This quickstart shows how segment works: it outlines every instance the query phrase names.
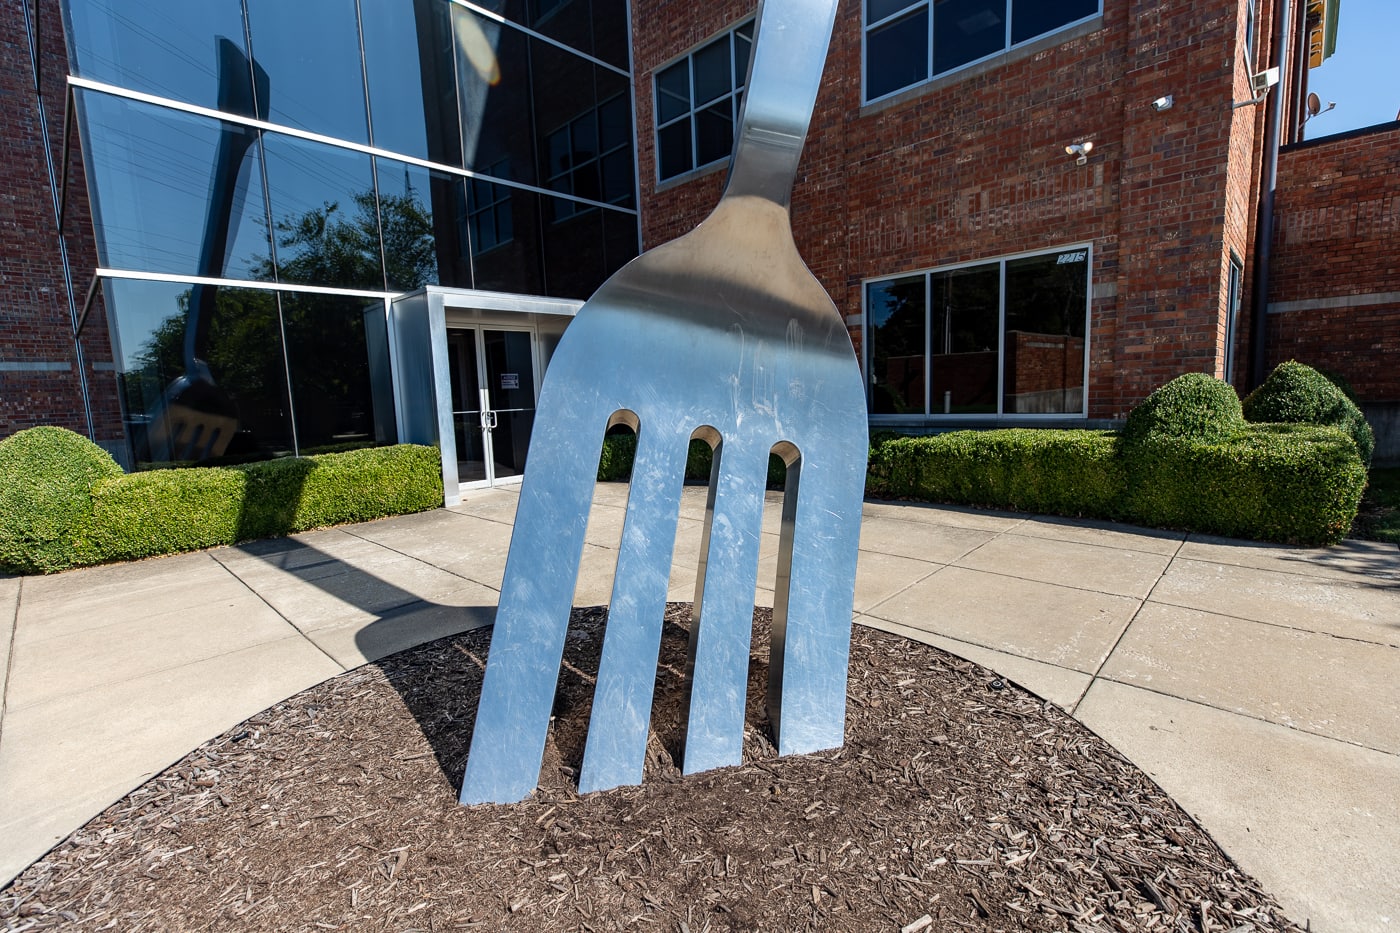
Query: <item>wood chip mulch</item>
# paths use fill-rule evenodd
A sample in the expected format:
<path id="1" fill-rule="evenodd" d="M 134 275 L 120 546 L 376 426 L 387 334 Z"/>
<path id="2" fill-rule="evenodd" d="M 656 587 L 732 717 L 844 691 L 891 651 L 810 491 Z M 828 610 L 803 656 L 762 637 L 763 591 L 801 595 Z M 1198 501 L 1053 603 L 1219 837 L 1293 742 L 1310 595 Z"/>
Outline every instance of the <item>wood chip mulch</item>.
<path id="1" fill-rule="evenodd" d="M 1149 778 L 1063 712 L 969 662 L 903 638 L 857 627 L 852 642 L 846 746 L 818 755 L 778 758 L 767 738 L 763 705 L 769 612 L 757 610 L 743 765 L 684 778 L 675 765 L 690 606 L 674 603 L 668 611 L 644 785 L 579 797 L 575 787 L 606 610 L 575 610 L 539 791 L 521 805 L 463 808 L 456 801 L 490 630 L 446 638 L 352 671 L 285 701 L 206 744 L 92 820 L 0 892 L 0 927 L 6 930 L 200 931 L 204 930 L 583 931 L 637 929 L 691 933 L 728 930 L 975 931 L 1297 931 L 1272 900 Z"/>

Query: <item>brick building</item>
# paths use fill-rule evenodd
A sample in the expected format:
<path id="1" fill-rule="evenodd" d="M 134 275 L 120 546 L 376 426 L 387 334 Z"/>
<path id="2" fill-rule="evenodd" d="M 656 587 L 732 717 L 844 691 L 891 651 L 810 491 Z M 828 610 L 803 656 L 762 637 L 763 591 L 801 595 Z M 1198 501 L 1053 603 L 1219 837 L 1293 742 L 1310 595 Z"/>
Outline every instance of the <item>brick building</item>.
<path id="1" fill-rule="evenodd" d="M 1250 284 L 1261 180 L 1266 168 L 1268 96 L 1256 102 L 1250 78 L 1280 61 L 1272 28 L 1278 3 L 1205 2 L 983 3 L 937 4 L 869 1 L 842 5 L 794 200 L 794 225 L 803 255 L 846 314 L 871 387 L 872 422 L 915 428 L 1015 423 L 1112 423 L 1154 388 L 1182 372 L 1202 370 L 1247 386 Z M 664 139 L 647 93 L 638 93 L 639 156 L 644 247 L 665 241 L 701 218 L 722 187 L 724 162 L 678 172 Z M 637 87 L 662 89 L 668 75 L 687 59 L 696 75 L 716 39 L 752 14 L 745 0 L 681 10 L 664 0 L 637 0 L 634 15 Z M 1282 60 L 1280 138 L 1298 136 L 1302 124 L 1295 102 L 1306 89 L 1295 45 Z M 1395 179 L 1394 148 L 1380 144 L 1356 155 L 1372 177 Z M 939 61 L 940 29 L 980 47 Z M 1313 3 L 1310 11 L 1294 5 L 1286 35 L 1301 42 Z M 1045 305 L 1083 297 L 1086 315 L 1067 315 Z M 1052 281 L 1068 260 L 1076 281 Z M 1378 216 L 1394 217 L 1394 206 L 1376 204 Z M 1017 32 L 1021 9 L 1034 22 Z M 1285 171 L 1280 188 L 1302 181 Z M 1349 355 L 1334 368 L 1353 369 Z"/>
<path id="2" fill-rule="evenodd" d="M 754 0 L 685 5 L 672 0 L 485 2 L 310 0 L 317 28 L 345 32 L 344 54 L 295 72 L 295 23 L 265 0 L 241 0 L 218 24 L 178 2 L 131 34 L 95 0 L 1 0 L 7 109 L 0 333 L 0 434 L 41 422 L 67 424 L 144 460 L 137 435 L 172 371 L 156 366 L 160 321 L 178 326 L 202 280 L 242 319 L 262 314 L 268 345 L 283 349 L 261 377 L 218 376 L 243 395 L 244 433 L 263 423 L 246 447 L 272 456 L 350 437 L 386 437 L 367 369 L 359 387 L 332 389 L 332 373 L 299 373 L 316 332 L 297 334 L 297 320 L 339 320 L 337 341 L 362 370 L 375 314 L 391 320 L 397 295 L 419 287 L 455 289 L 459 333 L 446 342 L 464 379 L 488 368 L 481 308 L 581 298 L 631 254 L 687 231 L 713 207 L 722 187 L 752 39 Z M 1267 273 L 1267 364 L 1293 355 L 1349 377 L 1374 415 L 1400 400 L 1384 351 L 1395 338 L 1396 129 L 1282 147 L 1271 252 L 1255 249 L 1277 141 L 1300 139 L 1308 54 L 1317 65 L 1335 34 L 1334 0 L 843 0 L 792 204 L 799 249 L 845 316 L 868 383 L 872 423 L 915 429 L 1003 425 L 1113 425 L 1152 389 L 1184 371 L 1207 371 L 1247 388 L 1251 373 L 1254 280 Z M 240 238 L 261 227 L 262 248 L 236 249 L 212 277 L 155 217 L 128 230 L 112 220 L 154 202 L 124 193 L 137 144 L 112 145 L 117 128 L 142 120 L 170 136 L 235 131 L 255 138 L 258 168 Z M 363 184 L 333 191 L 345 205 L 373 194 L 369 258 L 347 273 L 300 260 L 268 232 L 311 216 L 287 214 L 279 161 L 294 149 Z M 216 33 L 234 35 L 267 105 L 227 106 L 204 73 L 153 84 L 140 49 L 208 46 Z M 427 212 L 426 257 L 409 271 L 395 265 L 394 204 Z M 55 179 L 67 177 L 63 231 L 71 271 L 65 274 L 39 120 L 43 102 Z M 522 324 L 540 369 L 548 356 L 546 328 Z M 474 449 L 473 427 L 457 426 L 457 447 Z M 200 202 L 207 158 L 184 202 Z M 169 22 L 203 34 L 161 38 Z M 1257 79 L 1275 66 L 1279 82 L 1269 91 Z M 85 192 L 100 201 L 95 234 Z M 363 100 L 336 98 L 349 81 Z M 346 81 L 320 86 L 342 64 Z"/>
<path id="3" fill-rule="evenodd" d="M 1344 376 L 1351 384 L 1378 436 L 1377 461 L 1400 463 L 1400 123 L 1391 123 L 1287 146 L 1281 152 L 1278 196 L 1268 308 L 1267 353 L 1271 361 L 1295 358 Z"/>

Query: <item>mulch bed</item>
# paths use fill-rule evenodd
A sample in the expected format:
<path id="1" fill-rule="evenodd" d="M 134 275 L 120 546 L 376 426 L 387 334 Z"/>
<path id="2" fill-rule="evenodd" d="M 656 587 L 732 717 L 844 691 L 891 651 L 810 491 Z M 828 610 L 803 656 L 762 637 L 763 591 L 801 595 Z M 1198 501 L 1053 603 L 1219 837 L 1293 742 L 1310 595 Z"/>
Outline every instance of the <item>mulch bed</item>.
<path id="1" fill-rule="evenodd" d="M 859 627 L 853 635 L 846 747 L 813 756 L 779 758 L 765 736 L 767 610 L 756 611 L 744 764 L 684 778 L 676 766 L 689 605 L 673 604 L 668 611 L 644 785 L 579 797 L 576 786 L 605 610 L 575 610 L 540 789 L 521 805 L 463 808 L 455 802 L 490 633 L 485 630 L 442 639 L 351 672 L 285 701 L 206 744 L 92 820 L 0 892 L 0 922 L 5 930 L 585 930 L 854 930 L 1297 931 L 1275 904 L 1143 773 L 1060 710 L 979 667 L 928 646 Z"/>

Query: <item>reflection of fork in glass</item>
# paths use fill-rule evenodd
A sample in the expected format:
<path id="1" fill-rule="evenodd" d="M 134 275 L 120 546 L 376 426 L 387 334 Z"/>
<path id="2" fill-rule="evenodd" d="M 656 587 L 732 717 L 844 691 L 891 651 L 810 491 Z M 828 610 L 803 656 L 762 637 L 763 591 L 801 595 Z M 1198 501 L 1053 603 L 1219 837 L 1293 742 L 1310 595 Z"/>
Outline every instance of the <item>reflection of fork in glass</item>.
<path id="1" fill-rule="evenodd" d="M 695 231 L 634 259 L 601 287 L 570 325 L 552 359 L 540 400 L 461 797 L 463 803 L 516 801 L 536 787 L 604 432 L 620 422 L 637 429 L 638 443 L 580 784 L 582 792 L 640 782 L 686 455 L 692 436 L 710 441 L 715 452 L 691 632 L 683 771 L 690 773 L 740 762 L 750 639 L 767 463 L 771 451 L 788 463 L 779 552 L 767 704 L 780 754 L 802 753 L 838 746 L 843 742 L 847 658 L 867 442 L 863 387 L 847 330 L 829 297 L 803 263 L 794 244 L 787 206 L 825 60 L 837 0 L 766 0 L 761 7 L 747 94 L 728 183 L 717 209 Z"/>

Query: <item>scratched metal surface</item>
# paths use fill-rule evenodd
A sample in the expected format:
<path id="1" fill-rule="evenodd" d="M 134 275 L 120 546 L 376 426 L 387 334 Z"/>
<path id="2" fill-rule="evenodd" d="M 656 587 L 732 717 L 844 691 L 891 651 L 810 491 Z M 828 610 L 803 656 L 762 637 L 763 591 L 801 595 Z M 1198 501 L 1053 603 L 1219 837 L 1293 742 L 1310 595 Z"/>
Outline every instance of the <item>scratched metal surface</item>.
<path id="1" fill-rule="evenodd" d="M 801 753 L 838 746 L 843 742 L 846 675 L 867 441 L 866 412 L 861 377 L 844 322 L 794 247 L 787 205 L 825 61 L 837 0 L 768 0 L 761 4 L 749 84 L 730 177 L 718 207 L 695 231 L 637 257 L 601 287 L 570 324 L 552 360 L 542 390 L 461 797 L 462 803 L 516 802 L 536 787 L 604 432 L 611 423 L 634 425 L 638 444 L 580 784 L 584 792 L 640 782 L 687 448 L 693 435 L 716 446 L 692 633 L 683 771 L 691 773 L 740 762 L 750 636 L 768 455 L 775 451 L 791 464 L 782 521 L 768 705 L 781 754 Z"/>

